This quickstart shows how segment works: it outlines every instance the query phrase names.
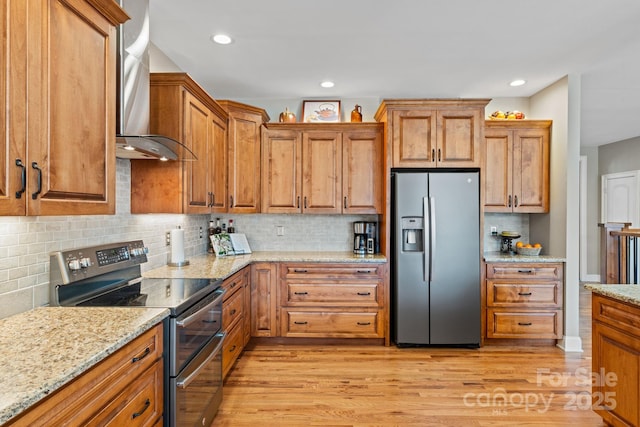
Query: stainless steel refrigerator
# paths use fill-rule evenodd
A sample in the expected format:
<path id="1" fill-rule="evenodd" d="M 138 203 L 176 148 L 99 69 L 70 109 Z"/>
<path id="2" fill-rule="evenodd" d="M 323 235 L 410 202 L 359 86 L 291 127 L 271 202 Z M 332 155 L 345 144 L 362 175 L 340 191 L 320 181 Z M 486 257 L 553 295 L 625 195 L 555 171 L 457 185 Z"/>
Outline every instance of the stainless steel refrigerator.
<path id="1" fill-rule="evenodd" d="M 392 227 L 391 231 L 392 259 L 392 328 L 395 342 L 398 346 L 431 345 L 479 346 L 481 330 L 480 303 L 480 179 L 478 170 L 465 171 L 435 171 L 422 172 L 393 170 L 392 175 Z"/>

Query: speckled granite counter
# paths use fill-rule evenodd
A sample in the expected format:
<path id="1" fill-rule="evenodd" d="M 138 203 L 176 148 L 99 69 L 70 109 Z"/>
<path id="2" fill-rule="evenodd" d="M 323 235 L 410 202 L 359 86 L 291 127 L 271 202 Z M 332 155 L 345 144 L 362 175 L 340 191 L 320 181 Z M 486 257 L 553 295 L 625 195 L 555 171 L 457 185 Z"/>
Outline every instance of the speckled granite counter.
<path id="1" fill-rule="evenodd" d="M 605 296 L 640 307 L 640 285 L 620 284 L 585 284 L 585 288 L 592 291 L 594 293 Z"/>
<path id="2" fill-rule="evenodd" d="M 189 265 L 182 267 L 173 267 L 165 266 L 144 272 L 143 277 L 160 278 L 226 278 L 253 262 L 315 262 L 338 263 L 385 263 L 387 260 L 385 256 L 379 254 L 371 255 L 357 255 L 350 252 L 297 252 L 266 251 L 262 252 L 253 252 L 253 254 L 224 257 L 219 258 L 209 254 L 190 258 Z"/>
<path id="3" fill-rule="evenodd" d="M 169 313 L 168 309 L 124 308 L 42 307 L 0 320 L 0 425 L 76 377 L 167 317 Z"/>
<path id="4" fill-rule="evenodd" d="M 563 257 L 560 257 L 548 255 L 529 256 L 519 255 L 510 255 L 499 252 L 486 252 L 484 255 L 484 259 L 486 263 L 507 263 L 511 262 L 516 263 L 553 263 L 564 262 L 567 260 Z"/>

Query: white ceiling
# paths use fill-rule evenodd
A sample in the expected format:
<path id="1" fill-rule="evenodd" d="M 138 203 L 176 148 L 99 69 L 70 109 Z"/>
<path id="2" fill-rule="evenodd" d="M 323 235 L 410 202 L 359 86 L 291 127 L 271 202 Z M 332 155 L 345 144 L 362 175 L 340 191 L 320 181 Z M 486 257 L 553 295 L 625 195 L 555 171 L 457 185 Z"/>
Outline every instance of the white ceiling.
<path id="1" fill-rule="evenodd" d="M 150 0 L 151 38 L 153 43 L 217 99 L 360 98 L 528 97 L 569 74 L 581 76 L 581 137 L 583 146 L 595 146 L 640 136 L 640 0 L 531 0 L 510 2 L 487 0 L 347 0 L 325 0 L 318 2 L 299 0 L 246 0 L 226 1 L 200 0 Z M 219 31 L 234 37 L 233 44 L 222 46 L 210 42 L 210 36 Z M 507 84 L 516 77 L 526 79 L 528 84 L 515 89 Z M 333 89 L 323 89 L 318 84 L 327 78 L 337 83 Z"/>

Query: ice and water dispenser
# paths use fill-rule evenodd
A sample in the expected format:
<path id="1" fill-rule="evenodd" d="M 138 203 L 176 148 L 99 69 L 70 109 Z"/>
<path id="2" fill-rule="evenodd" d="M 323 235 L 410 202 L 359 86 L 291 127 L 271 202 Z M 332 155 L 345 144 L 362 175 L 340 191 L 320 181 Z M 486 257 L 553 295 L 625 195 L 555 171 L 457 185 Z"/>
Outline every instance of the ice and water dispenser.
<path id="1" fill-rule="evenodd" d="M 402 252 L 423 252 L 424 232 L 424 224 L 423 217 L 408 216 L 406 217 L 402 217 L 401 221 L 402 233 Z"/>

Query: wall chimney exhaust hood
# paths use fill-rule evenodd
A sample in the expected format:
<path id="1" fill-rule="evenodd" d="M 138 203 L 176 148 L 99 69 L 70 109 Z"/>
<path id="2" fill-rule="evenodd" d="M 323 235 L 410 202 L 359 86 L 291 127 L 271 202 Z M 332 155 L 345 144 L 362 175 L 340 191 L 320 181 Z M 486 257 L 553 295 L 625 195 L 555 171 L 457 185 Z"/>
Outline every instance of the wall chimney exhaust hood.
<path id="1" fill-rule="evenodd" d="M 116 157 L 132 159 L 152 159 L 185 161 L 197 159 L 193 152 L 180 142 L 168 137 L 159 135 L 149 135 L 150 100 L 149 55 L 149 19 L 148 0 L 119 0 L 119 4 L 127 13 L 132 18 L 118 28 L 117 77 L 117 104 Z"/>

